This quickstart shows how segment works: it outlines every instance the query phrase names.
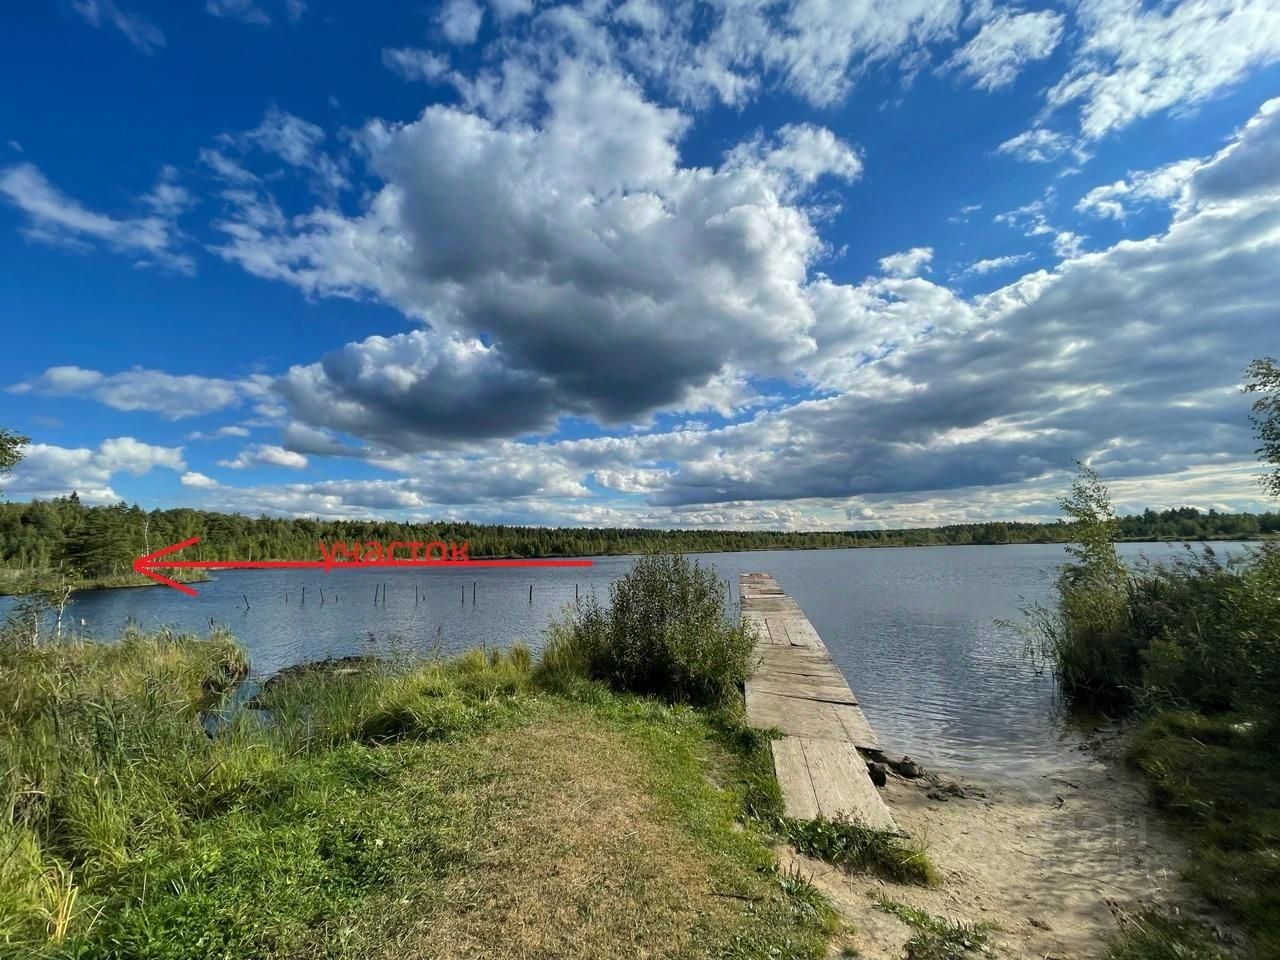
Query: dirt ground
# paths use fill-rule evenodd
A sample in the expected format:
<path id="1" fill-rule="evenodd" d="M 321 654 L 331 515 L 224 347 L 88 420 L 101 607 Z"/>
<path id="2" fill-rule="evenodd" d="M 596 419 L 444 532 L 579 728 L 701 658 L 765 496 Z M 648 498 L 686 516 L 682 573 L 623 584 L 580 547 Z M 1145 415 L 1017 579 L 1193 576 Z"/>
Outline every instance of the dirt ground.
<path id="1" fill-rule="evenodd" d="M 853 946 L 861 957 L 899 960 L 912 929 L 874 904 L 877 894 L 950 919 L 996 924 L 992 937 L 997 956 L 1017 958 L 1096 958 L 1102 954 L 1107 937 L 1118 929 L 1117 915 L 1133 914 L 1146 905 L 1195 903 L 1193 894 L 1180 878 L 1184 854 L 1150 807 L 1142 783 L 1118 765 L 1083 759 L 1079 765 L 1047 775 L 1030 787 L 956 781 L 931 772 L 928 780 L 906 780 L 892 773 L 882 793 L 901 829 L 928 842 L 928 853 L 943 879 L 933 890 L 899 885 L 863 876 L 850 876 L 826 864 L 783 851 L 783 866 L 799 866 L 833 901 L 855 931 L 835 947 Z M 943 789 L 952 783 L 966 795 L 957 797 Z"/>

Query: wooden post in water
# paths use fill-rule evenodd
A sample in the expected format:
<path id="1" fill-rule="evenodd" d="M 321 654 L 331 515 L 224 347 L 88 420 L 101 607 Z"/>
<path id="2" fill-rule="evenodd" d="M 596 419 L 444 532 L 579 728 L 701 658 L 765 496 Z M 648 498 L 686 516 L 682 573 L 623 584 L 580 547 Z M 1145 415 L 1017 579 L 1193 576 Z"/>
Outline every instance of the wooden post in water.
<path id="1" fill-rule="evenodd" d="M 250 605 L 246 594 L 242 594 L 246 607 L 246 611 L 249 611 Z"/>
<path id="2" fill-rule="evenodd" d="M 533 599 L 533 586 L 534 585 L 530 584 L 529 591 L 529 603 L 532 603 Z"/>
<path id="3" fill-rule="evenodd" d="M 301 605 L 305 606 L 305 585 L 301 592 Z"/>
<path id="4" fill-rule="evenodd" d="M 375 594 L 373 599 L 375 604 L 378 602 L 378 592 L 379 588 L 378 585 L 375 585 Z"/>
<path id="5" fill-rule="evenodd" d="M 284 601 L 287 606 L 288 604 L 288 595 L 287 591 L 284 595 Z"/>
<path id="6" fill-rule="evenodd" d="M 419 587 L 415 583 L 415 609 L 419 604 Z"/>
<path id="7" fill-rule="evenodd" d="M 472 590 L 472 602 L 474 607 L 476 601 L 476 583 L 477 582 L 473 581 Z"/>
<path id="8" fill-rule="evenodd" d="M 325 602 L 325 596 L 323 592 L 323 588 L 321 586 L 319 589 L 320 593 L 320 598 L 323 606 Z"/>

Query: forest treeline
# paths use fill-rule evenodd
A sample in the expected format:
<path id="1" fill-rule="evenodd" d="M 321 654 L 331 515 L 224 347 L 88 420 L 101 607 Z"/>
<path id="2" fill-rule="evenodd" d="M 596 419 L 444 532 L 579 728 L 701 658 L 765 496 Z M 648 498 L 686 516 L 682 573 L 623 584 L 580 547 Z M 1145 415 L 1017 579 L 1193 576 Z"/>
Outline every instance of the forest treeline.
<path id="1" fill-rule="evenodd" d="M 184 508 L 146 511 L 136 505 L 85 506 L 75 494 L 64 498 L 0 504 L 0 566 L 10 573 L 68 569 L 78 578 L 100 579 L 127 575 L 137 555 L 198 535 L 202 543 L 183 552 L 186 559 L 317 559 L 319 541 L 468 541 L 471 557 L 547 557 L 634 554 L 656 549 L 691 552 L 1053 542 L 1066 542 L 1072 538 L 1072 526 L 1060 520 L 1052 523 L 993 522 L 904 529 L 797 532 L 737 530 L 662 530 L 647 528 L 542 527 L 443 522 L 425 523 L 242 516 Z M 1121 517 L 1116 531 L 1119 539 L 1244 539 L 1280 534 L 1280 513 L 1234 514 L 1184 508 Z"/>

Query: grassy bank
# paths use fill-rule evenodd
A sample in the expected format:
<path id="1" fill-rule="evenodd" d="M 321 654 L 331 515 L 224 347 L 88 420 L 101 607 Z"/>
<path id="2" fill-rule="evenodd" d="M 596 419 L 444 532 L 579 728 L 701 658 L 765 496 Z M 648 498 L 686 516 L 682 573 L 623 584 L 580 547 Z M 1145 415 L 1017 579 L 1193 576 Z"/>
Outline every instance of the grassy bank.
<path id="1" fill-rule="evenodd" d="M 1244 954 L 1264 959 L 1280 955 L 1280 738 L 1280 549 L 1267 544 L 1250 556 L 1224 559 L 1205 547 L 1169 564 L 1124 568 L 1111 543 L 1115 528 L 1107 492 L 1095 475 L 1085 470 L 1062 507 L 1075 520 L 1079 546 L 1058 580 L 1056 605 L 1031 611 L 1030 652 L 1052 665 L 1069 700 L 1134 718 L 1137 730 L 1128 758 L 1151 783 L 1154 799 L 1186 841 L 1192 861 L 1187 876 L 1201 894 L 1244 934 Z M 1115 960 L 1169 960 L 1220 955 L 1195 925 L 1149 916 L 1135 919 L 1112 953 Z"/>
<path id="2" fill-rule="evenodd" d="M 58 584 L 63 583 L 56 570 L 33 571 L 0 568 L 0 596 L 22 596 L 41 591 L 56 593 Z M 161 586 L 158 581 L 131 572 L 127 573 L 75 579 L 67 583 L 73 592 L 89 590 Z M 166 576 L 183 583 L 194 583 L 209 582 L 210 578 L 198 572 L 165 571 Z"/>
<path id="3" fill-rule="evenodd" d="M 113 647 L 75 645 L 6 655 L 0 677 L 0 740 L 6 814 L 0 824 L 0 940 L 15 954 L 60 957 L 602 956 L 631 945 L 651 955 L 821 956 L 833 919 L 827 906 L 802 883 L 775 873 L 766 833 L 745 813 L 747 757 L 711 713 L 602 691 L 577 699 L 538 691 L 527 656 L 473 654 L 452 662 L 337 676 L 316 675 L 276 688 L 212 739 L 197 720 L 239 668 L 239 656 L 228 640 L 133 636 Z"/>

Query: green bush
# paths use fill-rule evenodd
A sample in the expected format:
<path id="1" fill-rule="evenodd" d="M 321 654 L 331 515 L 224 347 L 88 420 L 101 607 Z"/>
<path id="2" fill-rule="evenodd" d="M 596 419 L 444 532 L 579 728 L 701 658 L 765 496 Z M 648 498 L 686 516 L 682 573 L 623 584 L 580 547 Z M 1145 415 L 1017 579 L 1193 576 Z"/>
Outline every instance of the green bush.
<path id="1" fill-rule="evenodd" d="M 540 667 L 543 679 L 562 685 L 578 677 L 605 682 L 614 689 L 696 704 L 721 704 L 733 697 L 749 673 L 753 640 L 749 631 L 734 622 L 725 609 L 726 585 L 710 570 L 678 554 L 648 554 L 637 559 L 631 571 L 611 586 L 609 607 L 602 606 L 593 594 L 569 610 L 564 620 L 554 625 Z"/>
<path id="2" fill-rule="evenodd" d="M 1280 669 L 1280 548 L 1267 544 L 1251 555 L 1222 560 L 1208 547 L 1167 564 L 1144 563 L 1121 580 L 1108 583 L 1071 578 L 1070 567 L 1058 583 L 1058 602 L 1053 609 L 1036 608 L 1031 611 L 1034 653 L 1051 661 L 1070 700 L 1097 705 L 1188 708 L 1215 714 L 1233 710 L 1253 714 L 1266 725 L 1280 726 Z"/>

